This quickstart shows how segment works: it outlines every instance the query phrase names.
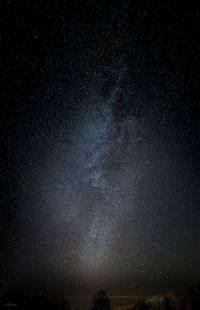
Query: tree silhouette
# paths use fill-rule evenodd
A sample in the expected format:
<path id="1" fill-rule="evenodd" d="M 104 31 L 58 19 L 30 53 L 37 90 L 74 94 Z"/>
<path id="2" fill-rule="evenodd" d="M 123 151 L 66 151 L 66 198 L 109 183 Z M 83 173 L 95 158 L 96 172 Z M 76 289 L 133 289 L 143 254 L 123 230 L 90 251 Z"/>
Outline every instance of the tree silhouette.
<path id="1" fill-rule="evenodd" d="M 107 296 L 106 292 L 104 290 L 100 290 L 93 298 L 92 310 L 110 310 L 110 301 L 109 296 Z"/>
<path id="2" fill-rule="evenodd" d="M 138 305 L 136 309 L 141 310 L 148 310 L 149 309 L 148 305 L 144 304 L 146 303 L 141 303 L 140 305 L 139 303 L 139 307 Z"/>
<path id="3" fill-rule="evenodd" d="M 166 297 L 165 298 L 165 310 L 171 310 L 169 299 Z"/>

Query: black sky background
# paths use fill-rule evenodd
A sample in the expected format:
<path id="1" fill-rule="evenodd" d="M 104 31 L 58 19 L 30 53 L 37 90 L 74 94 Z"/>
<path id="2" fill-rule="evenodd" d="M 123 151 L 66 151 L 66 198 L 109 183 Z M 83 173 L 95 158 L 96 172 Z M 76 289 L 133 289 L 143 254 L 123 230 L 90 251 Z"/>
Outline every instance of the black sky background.
<path id="1" fill-rule="evenodd" d="M 10 1 L 1 2 L 2 25 L 0 38 L 2 54 L 1 61 L 1 187 L 0 228 L 1 243 L 0 260 L 0 292 L 12 289 L 47 290 L 71 294 L 90 293 L 96 288 L 105 287 L 110 292 L 124 294 L 155 292 L 162 290 L 186 290 L 190 284 L 200 279 L 200 230 L 199 187 L 200 183 L 199 166 L 199 68 L 199 22 L 200 10 L 198 1 L 191 1 L 185 4 L 179 1 L 84 1 L 80 4 L 76 1 Z"/>

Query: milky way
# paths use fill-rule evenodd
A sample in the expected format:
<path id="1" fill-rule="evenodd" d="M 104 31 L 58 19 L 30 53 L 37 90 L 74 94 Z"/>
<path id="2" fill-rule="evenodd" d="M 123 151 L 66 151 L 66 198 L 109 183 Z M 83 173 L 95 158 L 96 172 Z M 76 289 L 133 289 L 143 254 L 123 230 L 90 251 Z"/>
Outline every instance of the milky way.
<path id="1" fill-rule="evenodd" d="M 151 277 L 164 282 L 163 278 L 172 276 L 171 269 L 178 268 L 178 259 L 182 246 L 182 234 L 177 230 L 180 224 L 176 223 L 176 217 L 170 213 L 177 203 L 174 197 L 174 191 L 179 191 L 186 186 L 186 181 L 181 181 L 181 174 L 186 175 L 186 167 L 182 170 L 183 164 L 178 163 L 181 149 L 177 139 L 170 132 L 170 128 L 162 128 L 158 133 L 152 124 L 152 118 L 157 122 L 165 122 L 165 114 L 160 114 L 156 109 L 152 108 L 137 115 L 130 113 L 119 119 L 115 116 L 114 109 L 119 93 L 118 85 L 110 90 L 110 95 L 105 98 L 95 91 L 85 97 L 71 117 L 73 123 L 66 127 L 64 117 L 52 136 L 47 136 L 51 146 L 51 151 L 46 153 L 46 160 L 38 171 L 39 181 L 31 198 L 33 205 L 42 205 L 41 209 L 32 213 L 35 219 L 33 223 L 33 233 L 36 229 L 36 218 L 41 216 L 39 239 L 35 240 L 37 248 L 39 243 L 39 255 L 45 255 L 50 273 L 54 274 L 59 271 L 64 274 L 64 281 L 68 282 L 68 277 L 78 277 L 89 286 L 90 283 L 97 288 L 101 285 L 107 285 L 107 273 L 111 282 L 116 281 L 114 288 L 124 282 L 124 276 L 130 287 L 136 288 L 134 278 L 140 283 L 140 273 L 146 278 L 146 282 Z M 175 262 L 169 263 L 171 255 L 167 253 L 169 247 L 174 249 Z M 190 195 L 186 193 L 184 200 L 190 199 Z M 182 197 L 180 202 L 182 207 L 183 202 Z M 176 206 L 178 213 L 180 208 Z"/>
<path id="2" fill-rule="evenodd" d="M 4 26 L 0 38 L 4 51 L 1 74 L 3 91 L 0 117 L 1 135 L 1 173 L 2 189 L 0 215 L 0 231 L 2 238 L 0 256 L 0 292 L 17 289 L 65 294 L 92 294 L 101 287 L 111 294 L 144 294 L 152 292 L 161 293 L 166 290 L 177 290 L 181 293 L 200 278 L 200 245 L 199 170 L 200 138 L 198 87 L 199 75 L 199 52 L 197 43 L 199 36 L 199 7 L 179 5 L 173 1 L 159 1 L 155 4 L 150 1 L 103 1 L 87 1 L 80 5 L 73 1 L 42 1 L 38 4 L 33 1 L 6 1 L 2 6 Z"/>
<path id="3" fill-rule="evenodd" d="M 72 247 L 67 249 L 67 254 L 72 256 L 76 255 L 82 268 L 86 268 L 87 272 L 91 270 L 96 271 L 103 267 L 109 259 L 111 263 L 113 245 L 120 236 L 120 231 L 119 226 L 123 216 L 129 216 L 130 210 L 134 212 L 134 207 L 132 200 L 134 196 L 135 184 L 138 182 L 142 167 L 141 162 L 143 157 L 144 147 L 144 143 L 140 143 L 142 137 L 138 135 L 139 127 L 141 127 L 142 120 L 129 116 L 122 120 L 117 122 L 113 114 L 112 109 L 116 95 L 116 90 L 114 90 L 109 98 L 105 101 L 97 94 L 92 94 L 85 99 L 80 111 L 77 111 L 70 133 L 66 132 L 66 135 L 56 142 L 55 153 L 48 163 L 48 172 L 41 185 L 44 190 L 51 201 L 50 205 L 46 206 L 49 213 L 53 212 L 53 216 L 57 217 L 62 229 L 70 227 L 72 230 L 74 241 Z M 55 182 L 55 172 L 58 178 Z"/>

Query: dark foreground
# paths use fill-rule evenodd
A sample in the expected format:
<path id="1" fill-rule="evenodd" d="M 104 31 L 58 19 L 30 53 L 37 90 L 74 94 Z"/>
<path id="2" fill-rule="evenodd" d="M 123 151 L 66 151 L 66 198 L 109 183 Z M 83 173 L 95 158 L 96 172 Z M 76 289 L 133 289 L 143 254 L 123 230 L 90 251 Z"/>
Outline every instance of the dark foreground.
<path id="1" fill-rule="evenodd" d="M 91 300 L 91 305 L 86 310 L 111 310 L 109 309 L 118 310 L 200 310 L 200 284 L 190 288 L 190 296 L 188 302 L 184 303 L 179 301 L 176 297 L 171 294 L 161 295 L 156 295 L 148 298 L 144 301 L 131 305 L 122 304 L 117 306 L 112 305 L 110 298 L 103 290 L 99 291 Z M 54 298 L 45 296 L 39 293 L 37 294 L 26 294 L 22 292 L 11 292 L 4 294 L 0 299 L 0 310 L 3 309 L 33 310 L 37 309 L 38 310 L 42 309 L 55 310 L 80 310 L 71 306 L 70 300 L 65 298 L 59 299 Z"/>

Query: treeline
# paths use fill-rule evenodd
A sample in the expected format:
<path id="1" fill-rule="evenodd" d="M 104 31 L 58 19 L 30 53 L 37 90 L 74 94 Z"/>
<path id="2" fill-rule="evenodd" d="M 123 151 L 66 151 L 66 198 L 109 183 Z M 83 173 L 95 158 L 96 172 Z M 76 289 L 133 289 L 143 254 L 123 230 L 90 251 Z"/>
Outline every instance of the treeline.
<path id="1" fill-rule="evenodd" d="M 41 294 L 28 295 L 21 292 L 11 292 L 6 294 L 0 298 L 0 310 L 10 309 L 23 310 L 71 310 L 70 300 L 65 299 L 60 300 L 47 297 Z M 128 310 L 200 310 L 200 284 L 195 286 L 191 287 L 190 294 L 190 300 L 189 304 L 183 304 L 179 305 L 178 303 L 174 305 L 170 300 L 170 298 L 166 297 L 163 298 L 162 302 L 157 303 L 152 301 L 148 301 L 132 306 L 131 309 L 128 306 Z M 94 296 L 91 302 L 91 306 L 86 310 L 111 310 L 111 304 L 110 299 L 105 290 L 101 290 Z"/>

